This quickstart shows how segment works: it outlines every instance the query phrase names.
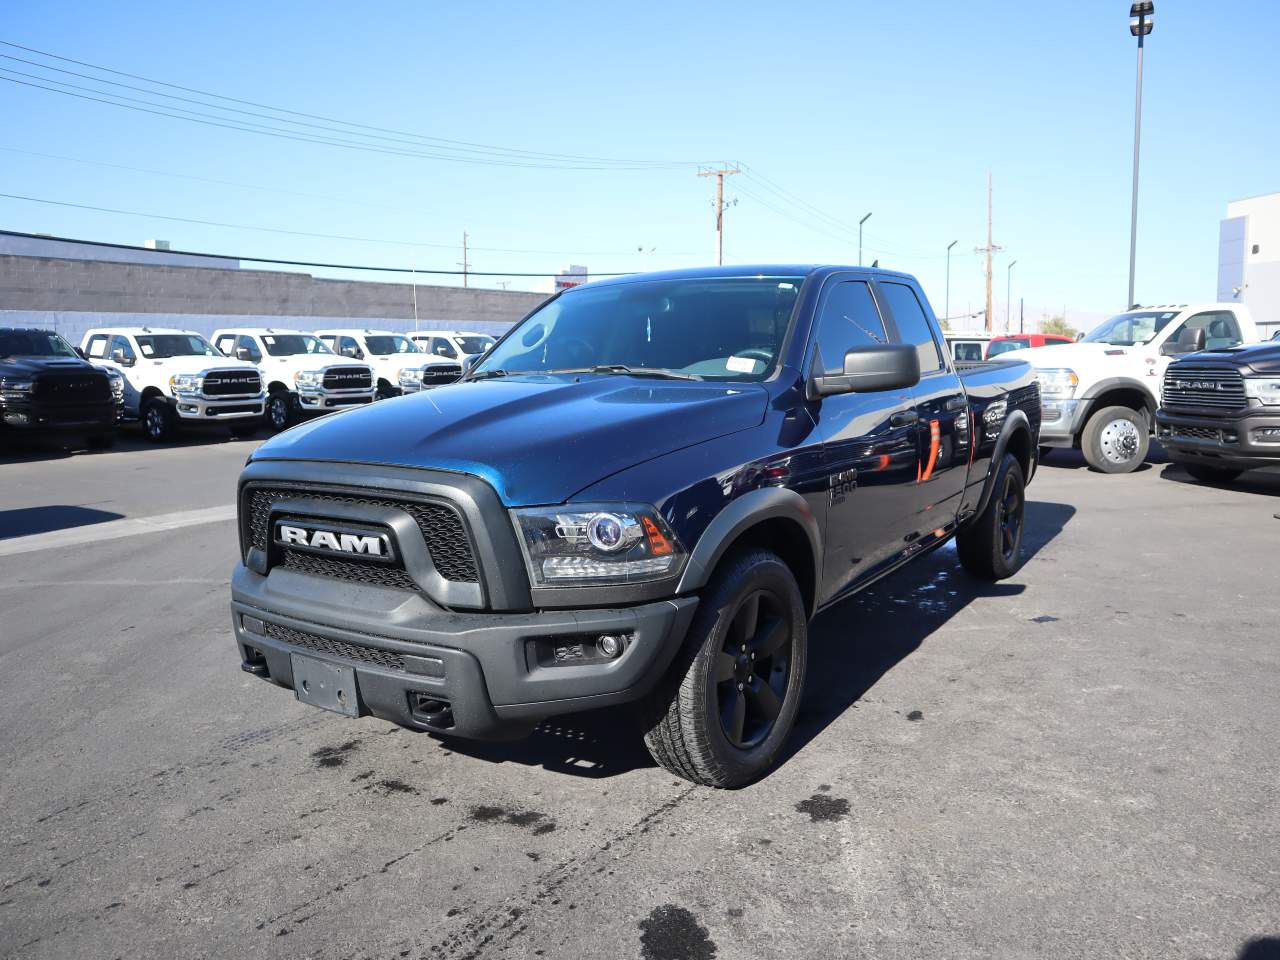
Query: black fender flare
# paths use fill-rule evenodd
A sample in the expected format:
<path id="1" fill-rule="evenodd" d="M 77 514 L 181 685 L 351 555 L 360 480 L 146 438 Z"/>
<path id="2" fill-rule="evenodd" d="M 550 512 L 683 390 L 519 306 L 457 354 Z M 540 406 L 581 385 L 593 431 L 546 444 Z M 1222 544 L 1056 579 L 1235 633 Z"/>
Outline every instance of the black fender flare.
<path id="1" fill-rule="evenodd" d="M 821 583 L 822 534 L 819 523 L 803 496 L 791 489 L 771 487 L 750 491 L 733 500 L 715 517 L 699 538 L 691 553 L 677 588 L 678 593 L 692 592 L 704 587 L 727 550 L 743 533 L 760 522 L 775 519 L 786 519 L 798 524 L 808 539 L 813 566 L 812 574 L 814 585 Z"/>
<path id="2" fill-rule="evenodd" d="M 984 512 L 989 502 L 993 489 L 993 481 L 1013 436 L 1020 431 L 1027 433 L 1030 446 L 1032 470 L 1025 482 L 1029 483 L 1034 473 L 1035 466 L 1038 461 L 1038 451 L 1028 417 L 1024 411 L 1016 409 L 1007 415 L 993 453 L 980 500 L 972 516 L 979 516 Z"/>

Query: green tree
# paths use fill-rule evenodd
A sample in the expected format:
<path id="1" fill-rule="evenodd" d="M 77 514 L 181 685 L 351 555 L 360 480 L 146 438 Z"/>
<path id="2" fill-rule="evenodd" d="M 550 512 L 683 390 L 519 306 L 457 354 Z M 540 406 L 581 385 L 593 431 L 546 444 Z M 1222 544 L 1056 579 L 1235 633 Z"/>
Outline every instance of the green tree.
<path id="1" fill-rule="evenodd" d="M 1040 326 L 1040 332 L 1044 334 L 1060 335 L 1074 338 L 1077 334 L 1077 330 L 1069 324 L 1063 316 L 1056 315 L 1042 320 Z"/>
<path id="2" fill-rule="evenodd" d="M 940 318 L 939 322 L 941 329 L 945 332 L 950 332 L 951 328 L 950 324 L 947 318 Z"/>

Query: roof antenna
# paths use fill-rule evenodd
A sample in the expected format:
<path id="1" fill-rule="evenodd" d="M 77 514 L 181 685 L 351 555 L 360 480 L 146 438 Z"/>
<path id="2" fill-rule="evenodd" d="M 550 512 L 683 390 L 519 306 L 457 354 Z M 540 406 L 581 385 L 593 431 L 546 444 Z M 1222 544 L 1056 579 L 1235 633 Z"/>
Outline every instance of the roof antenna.
<path id="1" fill-rule="evenodd" d="M 871 265 L 873 269 L 879 267 L 879 260 L 877 259 L 875 260 L 874 260 L 872 265 Z"/>

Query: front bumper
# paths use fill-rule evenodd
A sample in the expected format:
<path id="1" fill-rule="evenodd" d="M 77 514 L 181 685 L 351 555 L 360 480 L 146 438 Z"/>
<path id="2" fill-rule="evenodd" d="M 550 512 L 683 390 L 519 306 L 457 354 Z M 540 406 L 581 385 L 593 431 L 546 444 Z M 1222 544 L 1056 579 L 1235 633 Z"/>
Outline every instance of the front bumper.
<path id="1" fill-rule="evenodd" d="M 1071 447 L 1083 424 L 1081 422 L 1087 406 L 1086 401 L 1078 399 L 1065 400 L 1061 399 L 1043 399 L 1041 407 L 1041 420 L 1039 440 L 1040 445 L 1054 447 Z"/>
<path id="2" fill-rule="evenodd" d="M 645 695 L 666 669 L 684 637 L 697 604 L 695 597 L 680 597 L 631 607 L 515 613 L 459 613 L 441 609 L 420 595 L 372 586 L 336 583 L 277 568 L 267 577 L 238 564 L 232 579 L 232 619 L 243 670 L 293 689 L 293 655 L 302 655 L 355 669 L 358 715 L 372 715 L 408 727 L 475 739 L 507 739 L 524 735 L 546 717 L 630 701 Z M 622 654 L 607 660 L 595 650 L 596 638 L 608 634 L 626 637 Z"/>
<path id="3" fill-rule="evenodd" d="M 178 416 L 185 423 L 241 421 L 263 417 L 266 396 L 262 393 L 254 395 L 211 398 L 196 394 L 180 394 L 175 397 L 166 398 Z"/>
<path id="4" fill-rule="evenodd" d="M 118 407 L 115 402 L 72 406 L 47 404 L 39 402 L 20 402 L 6 401 L 0 405 L 0 423 L 6 429 L 37 432 L 42 431 L 82 432 L 91 433 L 112 431 L 117 423 Z"/>
<path id="5" fill-rule="evenodd" d="M 1280 464 L 1280 411 L 1265 414 L 1262 409 L 1252 409 L 1234 418 L 1178 413 L 1161 409 L 1157 414 L 1157 437 L 1174 461 L 1246 469 Z"/>
<path id="6" fill-rule="evenodd" d="M 372 403 L 376 397 L 375 388 L 371 387 L 365 389 L 332 391 L 322 390 L 297 390 L 299 408 L 303 412 L 329 412 L 347 407 Z"/>

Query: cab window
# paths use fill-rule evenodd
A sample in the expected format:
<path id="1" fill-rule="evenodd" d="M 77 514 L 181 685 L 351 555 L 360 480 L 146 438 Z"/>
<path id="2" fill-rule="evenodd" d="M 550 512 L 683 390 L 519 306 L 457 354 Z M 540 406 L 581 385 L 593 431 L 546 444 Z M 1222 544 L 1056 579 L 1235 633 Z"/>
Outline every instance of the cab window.
<path id="1" fill-rule="evenodd" d="M 1239 345 L 1243 342 L 1238 322 L 1231 311 L 1210 311 L 1194 315 L 1184 323 L 1180 332 L 1188 330 L 1204 329 L 1206 349 L 1222 349 Z"/>
<path id="2" fill-rule="evenodd" d="M 889 339 L 867 283 L 863 281 L 844 281 L 834 285 L 826 297 L 820 311 L 815 364 L 815 370 L 825 376 L 838 376 L 844 373 L 844 358 L 847 351 L 855 348 L 889 343 Z"/>
<path id="3" fill-rule="evenodd" d="M 234 346 L 235 336 L 225 334 L 218 337 L 215 342 L 216 348 L 223 354 L 229 357 L 233 356 L 234 352 Z"/>
<path id="4" fill-rule="evenodd" d="M 456 359 L 457 355 L 455 350 L 448 340 L 442 337 L 433 337 L 431 341 L 431 352 L 435 355 L 451 359 Z"/>
<path id="5" fill-rule="evenodd" d="M 136 361 L 136 354 L 128 337 L 117 335 L 112 338 L 110 348 L 109 359 L 122 360 L 126 363 Z"/>
<path id="6" fill-rule="evenodd" d="M 943 368 L 942 353 L 938 346 L 922 307 L 913 289 L 905 284 L 881 281 L 878 288 L 885 299 L 902 343 L 915 345 L 918 353 L 921 375 L 925 376 Z"/>
<path id="7" fill-rule="evenodd" d="M 96 334 L 90 338 L 86 352 L 89 357 L 97 359 L 108 359 L 108 344 L 110 339 L 108 335 L 102 334 Z"/>
<path id="8" fill-rule="evenodd" d="M 240 351 L 245 351 L 243 359 L 256 363 L 262 361 L 262 354 L 253 336 L 241 335 L 237 339 L 237 357 L 240 358 Z"/>
<path id="9" fill-rule="evenodd" d="M 337 338 L 337 348 L 336 352 L 345 357 L 356 359 L 361 359 L 362 353 L 354 338 L 347 336 L 341 336 Z"/>

